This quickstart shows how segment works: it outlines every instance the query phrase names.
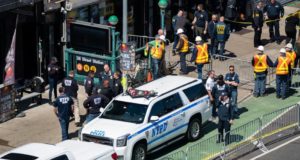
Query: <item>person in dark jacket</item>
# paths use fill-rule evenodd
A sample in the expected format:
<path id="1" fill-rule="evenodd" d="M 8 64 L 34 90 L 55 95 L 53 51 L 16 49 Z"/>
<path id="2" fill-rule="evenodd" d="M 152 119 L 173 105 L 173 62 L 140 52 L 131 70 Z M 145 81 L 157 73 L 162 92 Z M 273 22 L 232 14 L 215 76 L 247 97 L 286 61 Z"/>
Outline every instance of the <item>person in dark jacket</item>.
<path id="1" fill-rule="evenodd" d="M 108 80 L 104 80 L 101 88 L 100 94 L 104 95 L 105 96 L 109 99 L 109 101 L 113 99 L 114 95 L 114 93 L 112 89 L 109 84 L 109 81 Z"/>
<path id="2" fill-rule="evenodd" d="M 296 41 L 297 29 L 296 30 L 297 25 L 300 25 L 300 17 L 298 17 L 298 14 L 292 13 L 293 14 L 289 14 L 285 21 L 286 22 L 285 26 L 286 38 L 286 44 L 290 43 L 294 46 Z M 299 13 L 300 11 L 300 10 L 298 11 Z"/>
<path id="3" fill-rule="evenodd" d="M 271 0 L 270 3 L 267 4 L 264 9 L 264 12 L 266 12 L 268 17 L 269 22 L 267 24 L 269 27 L 270 40 L 271 42 L 276 41 L 278 45 L 279 43 L 280 45 L 280 36 L 279 25 L 280 17 L 283 17 L 284 15 L 284 9 L 282 5 L 278 2 L 275 0 Z M 274 27 L 275 29 L 275 37 L 274 34 Z"/>
<path id="4" fill-rule="evenodd" d="M 206 36 L 203 36 L 207 33 L 208 23 L 208 14 L 204 9 L 203 4 L 198 4 L 197 7 L 197 9 L 194 14 L 194 19 L 192 23 L 193 24 L 192 29 L 194 29 L 194 31 L 197 37 L 198 36 L 199 36 L 203 38 Z"/>
<path id="5" fill-rule="evenodd" d="M 178 13 L 177 15 L 173 17 L 172 22 L 174 30 L 174 39 L 173 50 L 175 49 L 179 40 L 179 35 L 178 37 L 177 30 L 179 29 L 183 29 L 184 33 L 185 32 L 187 31 L 187 27 L 190 23 L 188 19 L 184 16 L 184 11 L 183 9 L 179 9 Z"/>
<path id="6" fill-rule="evenodd" d="M 74 103 L 74 108 L 75 124 L 78 128 L 80 125 L 80 117 L 79 106 L 79 102 L 77 96 L 78 95 L 77 93 L 79 88 L 77 82 L 74 78 L 74 71 L 70 70 L 72 71 L 69 71 L 69 76 L 64 79 L 62 83 L 62 85 L 65 89 L 65 94 L 71 97 Z"/>
<path id="7" fill-rule="evenodd" d="M 94 71 L 90 71 L 88 74 L 88 75 L 84 81 L 84 85 L 85 91 L 88 95 L 89 96 L 91 95 L 94 87 L 94 75 L 95 75 Z"/>
<path id="8" fill-rule="evenodd" d="M 230 30 L 232 32 L 236 30 L 235 26 L 235 22 L 234 21 L 236 20 L 237 14 L 237 9 L 236 0 L 228 0 L 227 3 L 225 14 L 225 16 L 228 21 L 228 23 L 227 23 Z"/>
<path id="9" fill-rule="evenodd" d="M 59 118 L 60 125 L 61 127 L 62 137 L 62 141 L 69 139 L 68 130 L 69 126 L 69 122 L 71 114 L 74 110 L 73 106 L 73 102 L 72 98 L 65 94 L 64 91 L 64 87 L 60 87 L 59 90 L 60 96 L 56 98 L 53 105 L 54 107 L 54 111 L 55 115 Z"/>
<path id="10" fill-rule="evenodd" d="M 228 92 L 226 93 L 230 94 L 229 86 L 225 83 L 223 75 L 219 75 L 217 81 L 217 82 L 212 89 L 212 92 L 211 93 L 213 97 L 214 101 L 214 103 L 212 111 L 212 117 L 216 118 L 215 117 L 217 116 L 217 111 L 216 113 L 217 107 L 219 103 L 220 96 L 222 92 Z"/>
<path id="11" fill-rule="evenodd" d="M 50 63 L 47 68 L 48 72 L 49 91 L 49 103 L 52 103 L 52 92 L 54 92 L 54 97 L 57 98 L 57 85 L 59 70 L 59 66 L 57 65 L 57 61 L 56 57 L 52 57 Z"/>
<path id="12" fill-rule="evenodd" d="M 234 118 L 232 105 L 231 105 L 229 97 L 227 92 L 222 92 L 220 95 L 218 106 L 218 115 L 219 119 L 218 126 L 218 130 L 219 134 L 218 138 L 217 143 L 224 142 L 224 130 L 225 132 L 225 144 L 229 144 L 230 142 L 229 143 L 230 129 L 232 123 L 233 125 L 233 118 Z"/>
<path id="13" fill-rule="evenodd" d="M 112 86 L 113 74 L 111 70 L 109 65 L 108 64 L 104 64 L 103 69 L 105 70 L 102 72 L 100 72 L 99 78 L 99 82 L 100 86 L 102 85 L 104 80 L 108 80 L 110 84 L 110 86 Z"/>
<path id="14" fill-rule="evenodd" d="M 213 13 L 212 18 L 208 25 L 208 34 L 210 38 L 210 41 L 209 52 L 212 57 L 213 50 L 213 48 L 215 41 L 214 34 L 215 26 L 218 21 L 218 17 L 215 13 L 214 15 Z"/>
<path id="15" fill-rule="evenodd" d="M 213 52 L 213 55 L 216 55 L 217 50 L 219 45 L 220 45 L 220 49 L 219 54 L 221 56 L 220 59 L 221 61 L 225 59 L 222 57 L 224 54 L 225 44 L 227 40 L 228 40 L 230 35 L 228 26 L 224 23 L 224 17 L 222 16 L 221 15 L 220 20 L 215 26 L 214 35 L 215 40 Z"/>
<path id="16" fill-rule="evenodd" d="M 109 103 L 109 99 L 105 96 L 101 94 L 99 94 L 97 89 L 94 89 L 92 92 L 94 93 L 86 99 L 83 104 L 83 105 L 87 110 L 87 114 L 88 112 L 85 122 L 85 124 L 89 122 L 98 116 L 99 116 L 100 112 L 100 108 L 105 108 L 105 106 Z"/>
<path id="17" fill-rule="evenodd" d="M 115 97 L 116 96 L 122 93 L 123 93 L 123 88 L 121 82 L 121 73 L 118 71 L 117 70 L 114 74 L 113 85 L 113 89 Z"/>
<path id="18" fill-rule="evenodd" d="M 263 18 L 263 13 L 262 9 L 263 5 L 262 2 L 258 2 L 257 7 L 254 9 L 253 14 L 253 23 L 252 25 L 254 29 L 255 34 L 254 35 L 254 46 L 256 49 L 259 45 L 263 45 L 261 43 L 261 38 L 263 23 L 264 23 Z"/>

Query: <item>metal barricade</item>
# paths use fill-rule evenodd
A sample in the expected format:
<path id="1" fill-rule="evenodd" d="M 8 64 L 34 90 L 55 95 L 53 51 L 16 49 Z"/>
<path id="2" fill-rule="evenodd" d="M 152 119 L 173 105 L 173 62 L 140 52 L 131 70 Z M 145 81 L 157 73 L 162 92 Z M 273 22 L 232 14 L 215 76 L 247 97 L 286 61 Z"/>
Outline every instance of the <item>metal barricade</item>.
<path id="1" fill-rule="evenodd" d="M 187 160 L 186 157 L 186 153 L 183 151 L 177 151 L 179 152 L 175 152 L 167 155 L 156 160 Z"/>
<path id="2" fill-rule="evenodd" d="M 145 49 L 146 44 L 151 41 L 155 40 L 155 37 L 143 36 L 138 35 L 134 35 L 128 34 L 128 42 L 134 42 L 136 46 L 136 52 L 140 51 L 144 49 Z"/>

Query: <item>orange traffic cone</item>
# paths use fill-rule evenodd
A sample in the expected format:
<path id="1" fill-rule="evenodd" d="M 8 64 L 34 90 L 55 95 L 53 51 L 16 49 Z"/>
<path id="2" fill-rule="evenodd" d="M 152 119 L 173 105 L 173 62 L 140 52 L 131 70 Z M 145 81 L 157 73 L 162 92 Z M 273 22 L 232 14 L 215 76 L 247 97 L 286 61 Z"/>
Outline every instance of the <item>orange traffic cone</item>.
<path id="1" fill-rule="evenodd" d="M 145 81 L 149 82 L 153 80 L 152 72 L 149 70 L 148 69 L 147 76 L 147 80 Z"/>

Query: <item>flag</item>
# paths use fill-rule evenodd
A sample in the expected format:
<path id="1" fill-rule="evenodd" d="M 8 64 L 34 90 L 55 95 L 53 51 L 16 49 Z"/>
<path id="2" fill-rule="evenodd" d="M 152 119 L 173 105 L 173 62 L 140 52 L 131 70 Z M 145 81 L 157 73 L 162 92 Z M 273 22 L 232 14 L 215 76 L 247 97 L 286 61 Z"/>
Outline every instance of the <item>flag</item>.
<path id="1" fill-rule="evenodd" d="M 16 30 L 15 28 L 14 32 L 10 48 L 6 57 L 5 74 L 4 85 L 10 85 L 15 83 L 15 53 L 16 47 L 15 49 L 16 45 Z"/>

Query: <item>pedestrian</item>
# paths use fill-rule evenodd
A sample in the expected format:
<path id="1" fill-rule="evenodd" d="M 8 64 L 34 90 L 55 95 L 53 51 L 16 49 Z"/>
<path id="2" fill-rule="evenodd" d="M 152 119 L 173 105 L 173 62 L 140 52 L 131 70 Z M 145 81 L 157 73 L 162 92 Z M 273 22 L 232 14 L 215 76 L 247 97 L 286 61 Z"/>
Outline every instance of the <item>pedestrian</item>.
<path id="1" fill-rule="evenodd" d="M 101 86 L 102 85 L 104 80 L 108 80 L 111 86 L 112 86 L 113 74 L 111 70 L 109 65 L 108 64 L 104 64 L 103 69 L 105 70 L 101 72 L 100 71 L 99 80 L 100 88 Z"/>
<path id="2" fill-rule="evenodd" d="M 122 93 L 123 93 L 123 87 L 121 81 L 121 73 L 118 71 L 117 70 L 114 74 L 113 85 L 113 89 L 115 97 L 116 96 Z"/>
<path id="3" fill-rule="evenodd" d="M 230 33 L 229 35 L 229 30 L 228 26 L 224 23 L 224 16 L 221 16 L 220 19 L 220 21 L 215 25 L 214 36 L 215 41 L 213 51 L 213 55 L 215 56 L 219 46 L 220 44 L 220 50 L 218 54 L 222 57 L 219 58 L 221 62 L 222 61 L 224 60 L 224 50 L 226 41 L 229 39 Z"/>
<path id="4" fill-rule="evenodd" d="M 214 32 L 216 23 L 218 22 L 218 17 L 215 13 L 214 15 L 213 13 L 212 18 L 208 25 L 208 34 L 210 38 L 210 43 L 209 52 L 212 57 L 212 55 L 214 46 L 215 40 Z"/>
<path id="5" fill-rule="evenodd" d="M 219 120 L 218 125 L 218 134 L 219 132 L 217 143 L 224 142 L 224 131 L 225 133 L 225 145 L 229 144 L 230 130 L 231 126 L 233 123 L 234 116 L 233 113 L 233 108 L 231 104 L 230 99 L 227 92 L 222 92 L 220 95 L 218 106 L 218 116 Z"/>
<path id="6" fill-rule="evenodd" d="M 65 94 L 64 89 L 64 87 L 60 87 L 59 90 L 60 96 L 56 98 L 53 105 L 54 107 L 54 112 L 57 117 L 58 117 L 60 123 L 62 136 L 62 141 L 69 139 L 68 130 L 69 126 L 69 122 L 71 114 L 74 110 L 73 106 L 73 102 L 72 98 Z"/>
<path id="7" fill-rule="evenodd" d="M 228 0 L 227 3 L 225 14 L 225 16 L 228 22 L 227 25 L 228 23 L 228 27 L 232 33 L 233 32 L 237 29 L 236 28 L 235 22 L 237 15 L 237 7 L 236 0 Z"/>
<path id="8" fill-rule="evenodd" d="M 263 4 L 260 0 L 257 4 L 256 8 L 253 11 L 253 21 L 252 26 L 254 29 L 254 47 L 256 48 L 260 45 L 262 45 L 261 40 L 262 29 L 264 21 L 263 16 L 263 12 L 262 7 L 263 9 Z"/>
<path id="9" fill-rule="evenodd" d="M 84 81 L 84 85 L 85 91 L 89 97 L 91 95 L 94 88 L 94 75 L 95 75 L 94 71 L 89 71 L 88 75 L 85 79 Z"/>
<path id="10" fill-rule="evenodd" d="M 300 25 L 300 17 L 298 17 L 298 14 L 300 13 L 296 14 L 297 12 L 296 13 L 292 13 L 288 15 L 288 16 L 285 20 L 285 26 L 286 40 L 286 44 L 291 43 L 293 45 L 295 45 L 297 32 L 297 25 Z M 300 12 L 299 10 L 298 13 L 299 12 Z"/>
<path id="11" fill-rule="evenodd" d="M 252 66 L 254 67 L 254 71 L 255 81 L 254 91 L 253 95 L 254 97 L 265 96 L 265 92 L 266 88 L 265 87 L 267 71 L 268 67 L 272 67 L 273 66 L 273 62 L 271 60 L 268 55 L 264 54 L 264 47 L 262 46 L 260 46 L 256 49 L 258 50 L 256 54 L 253 57 L 251 63 L 252 61 Z"/>
<path id="12" fill-rule="evenodd" d="M 286 96 L 287 86 L 288 88 L 287 83 L 288 81 L 291 64 L 291 60 L 286 56 L 286 51 L 283 47 L 281 50 L 280 48 L 280 56 L 279 56 L 274 64 L 274 68 L 276 65 L 276 97 L 279 98 L 277 99 L 282 98 L 283 101 L 285 99 L 287 95 Z"/>
<path id="13" fill-rule="evenodd" d="M 188 30 L 186 29 L 188 24 L 190 23 L 188 19 L 184 16 L 184 11 L 183 9 L 179 9 L 178 13 L 177 14 L 177 15 L 172 18 L 172 23 L 174 31 L 174 38 L 173 51 L 174 51 L 176 47 L 179 40 L 179 36 L 177 32 L 179 28 L 180 29 L 181 29 L 185 32 Z"/>
<path id="14" fill-rule="evenodd" d="M 189 51 L 188 37 L 185 35 L 183 29 L 179 28 L 177 32 L 178 36 L 179 36 L 179 40 L 176 47 L 175 52 L 175 53 L 179 53 L 180 59 L 180 65 L 181 71 L 180 69 L 180 74 L 186 74 L 188 73 L 186 63 L 186 55 Z"/>
<path id="15" fill-rule="evenodd" d="M 208 78 L 206 82 L 205 87 L 208 93 L 208 95 L 210 99 L 210 106 L 211 104 L 213 108 L 212 113 L 212 117 L 216 117 L 217 115 L 214 103 L 214 97 L 212 93 L 212 90 L 215 85 L 215 72 L 214 70 L 210 70 L 208 73 Z"/>
<path id="16" fill-rule="evenodd" d="M 231 104 L 233 108 L 234 114 L 234 115 L 238 116 L 239 115 L 237 103 L 238 93 L 238 89 L 237 89 L 239 85 L 240 81 L 239 79 L 239 75 L 235 72 L 235 68 L 234 65 L 230 65 L 229 68 L 229 74 L 228 72 L 225 76 L 225 82 L 229 87 L 229 88 L 231 95 Z"/>
<path id="17" fill-rule="evenodd" d="M 194 18 L 192 24 L 193 25 L 192 28 L 194 31 L 197 37 L 198 36 L 199 36 L 203 38 L 203 41 L 206 33 L 207 33 L 208 23 L 208 14 L 204 9 L 203 4 L 198 4 L 197 7 L 197 9 L 194 14 Z"/>
<path id="18" fill-rule="evenodd" d="M 269 27 L 270 41 L 272 42 L 276 41 L 277 44 L 280 44 L 280 36 L 279 25 L 280 17 L 283 17 L 284 15 L 284 9 L 282 5 L 278 2 L 275 0 L 270 0 L 270 3 L 269 3 L 265 6 L 264 11 L 267 14 L 268 20 L 267 24 Z M 275 37 L 274 34 L 274 27 L 275 29 Z"/>
<path id="19" fill-rule="evenodd" d="M 49 91 L 49 103 L 52 104 L 52 91 L 54 94 L 55 100 L 57 97 L 57 84 L 59 73 L 59 66 L 57 64 L 57 59 L 56 57 L 52 57 L 50 62 L 47 68 L 48 72 Z"/>
<path id="20" fill-rule="evenodd" d="M 100 112 L 100 108 L 105 108 L 105 106 L 109 103 L 109 99 L 103 95 L 98 93 L 98 90 L 96 89 L 94 89 L 92 95 L 90 96 L 84 101 L 83 106 L 87 109 L 87 113 L 88 113 L 86 118 L 85 123 L 86 124 L 98 116 L 99 116 Z"/>
<path id="21" fill-rule="evenodd" d="M 100 94 L 101 94 L 107 97 L 109 100 L 110 101 L 113 99 L 114 95 L 114 93 L 111 87 L 110 86 L 109 80 L 104 80 L 101 88 Z"/>
<path id="22" fill-rule="evenodd" d="M 297 55 L 295 51 L 293 49 L 293 45 L 290 43 L 289 43 L 285 46 L 286 52 L 286 57 L 288 57 L 291 61 L 291 65 L 289 73 L 288 83 L 288 87 L 291 87 L 292 79 L 293 70 L 295 67 L 295 63 L 297 59 Z"/>
<path id="23" fill-rule="evenodd" d="M 219 75 L 217 79 L 217 82 L 212 89 L 212 94 L 214 101 L 214 105 L 212 111 L 212 117 L 215 118 L 217 117 L 217 110 L 216 112 L 219 102 L 221 93 L 226 91 L 229 96 L 230 94 L 229 86 L 225 83 L 223 75 Z"/>
<path id="24" fill-rule="evenodd" d="M 165 51 L 165 43 L 164 45 L 165 36 L 163 35 L 160 36 L 156 35 L 155 40 L 148 43 L 147 44 L 144 53 L 147 58 L 148 54 L 149 49 L 150 51 L 151 58 L 152 64 L 153 78 L 154 80 L 158 78 L 159 78 L 160 74 L 160 67 Z"/>
<path id="25" fill-rule="evenodd" d="M 75 124 L 78 128 L 80 125 L 80 119 L 79 102 L 77 96 L 78 86 L 77 82 L 74 78 L 74 71 L 70 70 L 69 73 L 68 77 L 67 77 L 63 80 L 62 85 L 65 89 L 64 90 L 66 95 L 70 96 L 72 99 L 74 103 L 74 110 Z"/>
<path id="26" fill-rule="evenodd" d="M 199 36 L 197 36 L 195 40 L 196 42 L 196 46 L 194 48 L 192 56 L 190 61 L 195 63 L 197 65 L 198 79 L 201 79 L 202 81 L 202 69 L 205 64 L 209 63 L 208 46 L 207 44 L 203 42 L 202 38 Z"/>

